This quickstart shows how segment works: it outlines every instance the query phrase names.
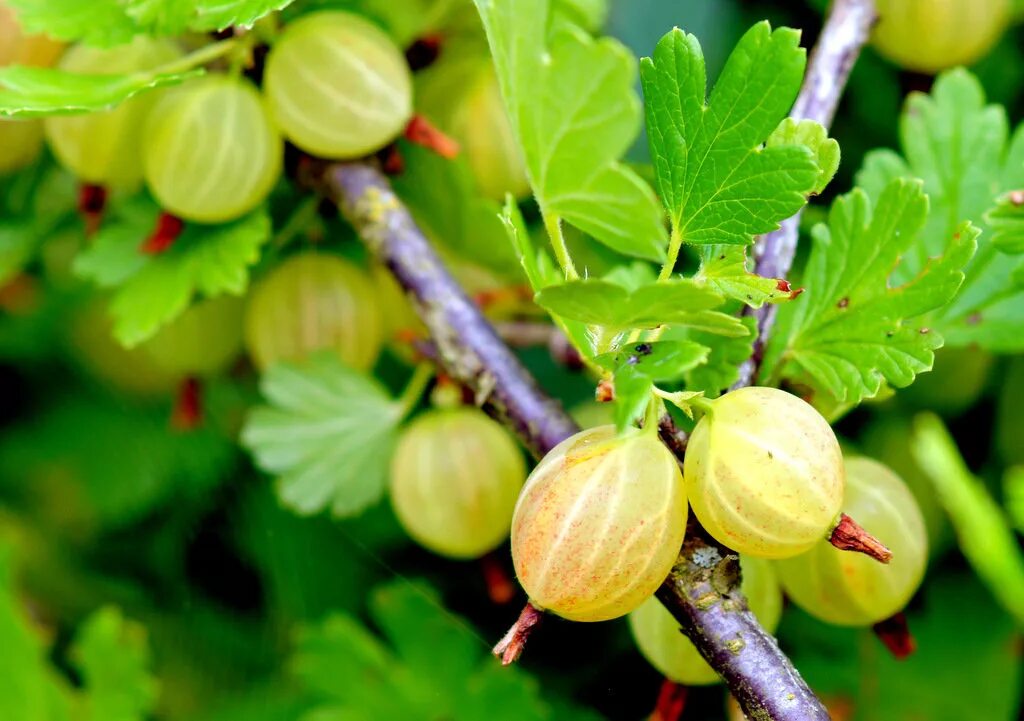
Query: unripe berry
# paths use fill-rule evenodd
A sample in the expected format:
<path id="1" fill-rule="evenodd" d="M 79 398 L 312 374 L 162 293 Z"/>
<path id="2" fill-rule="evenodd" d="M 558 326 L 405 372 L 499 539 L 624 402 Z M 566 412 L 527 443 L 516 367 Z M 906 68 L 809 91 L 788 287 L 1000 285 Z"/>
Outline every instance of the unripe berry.
<path id="1" fill-rule="evenodd" d="M 691 641 L 682 633 L 678 622 L 656 597 L 651 597 L 629 615 L 628 619 L 634 639 L 643 656 L 661 673 L 676 683 L 691 685 L 705 685 L 720 682 L 721 678 L 705 661 Z M 751 610 L 765 629 L 771 634 L 777 626 L 782 612 L 782 593 L 770 562 L 744 556 L 741 560 L 742 579 L 741 588 Z"/>
<path id="2" fill-rule="evenodd" d="M 883 537 L 893 552 L 890 564 L 881 564 L 866 556 L 842 551 L 825 544 L 818 544 L 805 554 L 776 563 L 776 568 L 783 587 L 794 602 L 809 613 L 824 621 L 840 625 L 867 626 L 887 618 L 902 609 L 919 586 L 924 574 L 927 558 L 927 536 L 922 515 L 912 494 L 899 477 L 886 466 L 868 458 L 853 458 L 846 461 L 846 491 L 842 511 L 857 518 L 868 531 Z"/>
<path id="3" fill-rule="evenodd" d="M 242 322 L 244 303 L 239 297 L 221 296 L 216 298 L 199 301 L 142 345 L 141 349 L 152 358 L 154 363 L 168 373 L 178 377 L 191 376 L 213 376 L 225 371 L 239 354 L 242 348 Z"/>
<path id="4" fill-rule="evenodd" d="M 142 130 L 147 114 L 164 91 L 157 90 L 143 93 L 109 110 L 76 115 L 48 117 L 44 121 L 47 140 L 57 159 L 80 180 L 91 183 L 132 186 L 142 178 Z M 171 41 L 153 39 L 140 35 L 128 44 L 107 49 L 100 49 L 78 44 L 67 51 L 59 63 L 60 69 L 83 74 L 123 73 L 128 74 L 153 68 L 177 58 L 181 52 Z"/>
<path id="5" fill-rule="evenodd" d="M 25 167 L 33 162 L 41 150 L 43 142 L 43 127 L 41 121 L 33 119 L 28 120 L 0 118 L 0 175 Z"/>
<path id="6" fill-rule="evenodd" d="M 336 256 L 313 253 L 304 253 L 293 256 L 272 270 L 253 290 L 246 312 L 245 323 L 245 342 L 250 355 L 261 370 L 280 360 L 301 360 L 317 350 L 332 349 L 344 363 L 358 369 L 367 369 L 373 366 L 381 350 L 383 328 L 374 287 L 367 272 Z"/>
<path id="7" fill-rule="evenodd" d="M 4 0 L 0 0 L 0 66 L 13 64 L 43 67 L 49 67 L 54 63 L 63 48 L 63 44 L 43 34 L 25 34 L 19 24 L 15 13 Z"/>
<path id="8" fill-rule="evenodd" d="M 512 528 L 512 553 L 517 575 L 535 607 L 577 621 L 602 621 L 630 613 L 652 594 L 668 575 L 681 547 L 687 518 L 686 500 L 677 461 L 652 433 L 633 430 L 620 437 L 612 425 L 582 431 L 553 448 L 531 473 L 516 505 Z"/>
<path id="9" fill-rule="evenodd" d="M 393 457 L 391 467 L 391 501 L 399 521 L 413 539 L 428 549 L 442 555 L 459 559 L 477 558 L 494 549 L 508 536 L 513 510 L 526 476 L 525 464 L 519 448 L 504 429 L 477 408 L 463 408 L 428 410 L 405 429 Z"/>
<path id="10" fill-rule="evenodd" d="M 720 542 L 744 554 L 767 558 L 785 558 L 800 554 L 826 539 L 837 522 L 843 496 L 844 476 L 840 446 L 829 424 L 812 406 L 793 395 L 774 388 L 747 387 L 726 394 L 714 401 L 692 433 L 685 457 L 686 490 L 691 506 L 706 530 Z"/>
<path id="11" fill-rule="evenodd" d="M 874 43 L 880 53 L 906 69 L 929 73 L 933 73 L 959 65 L 968 65 L 983 57 L 1000 38 L 1009 20 L 1010 0 L 878 0 L 877 6 L 879 18 L 873 32 Z"/>

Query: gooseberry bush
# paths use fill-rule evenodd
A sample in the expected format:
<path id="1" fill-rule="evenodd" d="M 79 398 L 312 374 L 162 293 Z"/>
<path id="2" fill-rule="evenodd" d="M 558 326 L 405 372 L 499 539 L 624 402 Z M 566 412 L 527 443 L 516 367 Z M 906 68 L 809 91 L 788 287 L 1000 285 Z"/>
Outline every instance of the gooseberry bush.
<path id="1" fill-rule="evenodd" d="M 5 399 L 0 442 L 0 720 L 47 721 L 422 719 L 896 719 L 1009 721 L 1019 716 L 1024 587 L 1024 453 L 1024 126 L 1010 127 L 1024 93 L 1013 2 L 833 0 L 817 14 L 778 0 L 660 5 L 560 0 L 0 0 L 0 383 Z"/>

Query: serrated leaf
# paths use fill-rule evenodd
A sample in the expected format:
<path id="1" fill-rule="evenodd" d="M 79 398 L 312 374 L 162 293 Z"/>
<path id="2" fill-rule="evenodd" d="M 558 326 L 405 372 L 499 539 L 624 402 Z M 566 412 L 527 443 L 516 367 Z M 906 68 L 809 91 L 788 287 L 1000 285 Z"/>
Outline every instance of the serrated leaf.
<path id="1" fill-rule="evenodd" d="M 661 211 L 652 191 L 634 172 L 618 161 L 639 131 L 640 109 L 633 87 L 636 71 L 635 61 L 622 44 L 610 39 L 595 40 L 579 29 L 559 23 L 548 38 L 550 7 L 548 0 L 474 0 L 483 21 L 509 115 L 525 159 L 531 186 L 545 216 L 554 224 L 560 217 L 613 249 L 624 254 L 656 260 L 664 256 L 666 240 Z"/>
<path id="2" fill-rule="evenodd" d="M 221 294 L 241 295 L 248 286 L 249 268 L 258 261 L 262 246 L 271 236 L 271 222 L 266 210 L 262 207 L 235 221 L 219 225 L 186 224 L 183 231 L 168 250 L 155 255 L 143 253 L 139 248 L 155 227 L 158 209 L 146 198 L 134 198 L 108 217 L 94 243 L 76 258 L 74 265 L 76 273 L 106 287 L 116 287 L 111 304 L 111 312 L 115 319 L 115 335 L 122 344 L 130 347 L 148 339 L 187 308 L 197 294 L 212 298 Z"/>
<path id="3" fill-rule="evenodd" d="M 981 230 L 978 250 L 965 271 L 966 279 L 958 296 L 949 305 L 930 314 L 925 321 L 941 333 L 948 345 L 960 347 L 976 345 L 988 350 L 1014 352 L 1024 349 L 1024 334 L 1019 333 L 1024 321 L 1024 256 L 1006 255 L 995 242 L 997 229 L 986 221 L 987 214 L 999 219 L 998 199 L 1011 191 L 1024 187 L 1024 126 L 1019 127 L 1009 145 L 1006 112 L 1000 105 L 985 105 L 984 91 L 975 77 L 961 68 L 940 74 L 930 94 L 913 93 L 908 99 L 900 124 L 901 143 L 906 159 L 888 150 L 869 154 L 856 180 L 874 198 L 893 177 L 920 177 L 933 208 L 921 238 L 905 256 L 893 279 L 906 281 L 927 264 L 928 258 L 942 253 L 960 221 L 969 220 Z"/>
<path id="4" fill-rule="evenodd" d="M 699 344 L 709 349 L 707 360 L 684 373 L 683 380 L 686 388 L 695 391 L 700 391 L 710 398 L 716 397 L 731 387 L 739 379 L 739 367 L 751 356 L 756 324 L 754 317 L 744 316 L 740 320 L 749 331 L 749 335 L 728 337 L 690 328 L 671 326 L 662 334 L 662 339 L 685 340 Z"/>
<path id="5" fill-rule="evenodd" d="M 916 374 L 931 369 L 934 349 L 942 345 L 941 336 L 920 317 L 949 303 L 963 283 L 963 269 L 975 250 L 976 229 L 967 224 L 958 229 L 941 258 L 932 260 L 915 278 L 892 288 L 888 281 L 903 254 L 919 237 L 928 215 L 928 202 L 919 183 L 897 179 L 889 184 L 873 206 L 866 193 L 858 189 L 836 200 L 831 209 L 828 224 L 817 225 L 812 233 L 814 243 L 803 280 L 808 290 L 798 301 L 783 306 L 761 371 L 766 377 L 783 378 L 829 394 L 835 400 L 855 404 L 878 393 L 884 381 L 897 388 L 911 384 Z"/>
<path id="6" fill-rule="evenodd" d="M 1024 557 L 1002 511 L 986 490 L 982 482 L 971 474 L 959 452 L 955 442 L 939 418 L 932 414 L 922 414 L 915 419 L 911 450 L 917 462 L 933 482 L 935 490 L 955 529 L 961 549 L 975 571 L 1001 605 L 1015 618 L 1019 626 L 1024 626 Z"/>
<path id="7" fill-rule="evenodd" d="M 159 72 L 155 70 L 141 70 L 130 75 L 117 75 L 79 74 L 57 69 L 21 66 L 0 67 L 0 116 L 27 118 L 54 115 L 74 114 L 109 109 L 140 93 L 157 88 L 177 84 L 203 73 L 202 69 L 179 72 Z"/>
<path id="8" fill-rule="evenodd" d="M 262 17 L 272 12 L 282 10 L 291 4 L 294 0 L 194 0 L 196 19 L 188 26 L 193 30 L 220 31 L 232 26 L 249 27 Z M 181 0 L 163 0 L 169 5 Z"/>
<path id="9" fill-rule="evenodd" d="M 387 643 L 351 617 L 335 614 L 319 625 L 305 629 L 299 637 L 291 667 L 304 685 L 315 693 L 320 705 L 310 718 L 319 720 L 407 719 L 444 718 L 459 721 L 595 721 L 597 716 L 576 707 L 563 706 L 556 711 L 541 700 L 535 680 L 515 668 L 504 668 L 486 655 L 484 646 L 466 623 L 443 608 L 439 595 L 423 583 L 403 581 L 378 588 L 370 597 L 370 614 L 376 626 L 382 630 Z"/>
<path id="10" fill-rule="evenodd" d="M 7 4 L 17 12 L 19 24 L 28 32 L 47 34 L 59 40 L 70 41 L 82 40 L 88 44 L 107 47 L 127 42 L 140 30 L 126 12 L 121 0 L 90 0 L 86 3 L 79 0 L 8 0 Z"/>
<path id="11" fill-rule="evenodd" d="M 282 502 L 300 514 L 313 514 L 329 508 L 335 516 L 355 515 L 380 498 L 385 488 L 390 459 L 402 410 L 375 378 L 345 366 L 332 353 L 318 353 L 302 364 L 280 363 L 268 368 L 261 380 L 261 390 L 267 404 L 251 410 L 242 433 L 242 443 L 252 452 L 259 468 L 278 477 L 278 493 Z"/>
<path id="12" fill-rule="evenodd" d="M 995 205 L 986 212 L 983 217 L 984 222 L 992 229 L 991 244 L 1000 251 L 1009 254 L 1024 254 L 1024 190 L 1016 189 L 997 198 Z"/>
<path id="13" fill-rule="evenodd" d="M 798 46 L 799 32 L 786 28 L 772 30 L 766 21 L 753 26 L 737 44 L 707 101 L 705 63 L 698 39 L 675 28 L 659 41 L 652 58 L 645 58 L 641 65 L 650 149 L 656 173 L 656 188 L 669 213 L 675 235 L 688 244 L 750 244 L 755 235 L 775 230 L 780 221 L 798 212 L 819 180 L 819 170 L 810 150 L 801 145 L 763 147 L 765 142 L 787 114 L 800 88 L 805 64 L 805 52 Z"/>
<path id="14" fill-rule="evenodd" d="M 810 194 L 820 194 L 838 171 L 841 156 L 840 147 L 836 140 L 828 137 L 828 132 L 822 125 L 813 120 L 803 119 L 797 120 L 787 116 L 767 139 L 766 147 L 773 147 L 801 145 L 808 148 L 812 153 L 818 169 L 818 176 Z"/>
<path id="15" fill-rule="evenodd" d="M 739 301 L 751 307 L 757 308 L 766 303 L 774 303 L 793 300 L 801 291 L 792 289 L 787 280 L 759 276 L 747 268 L 747 248 L 743 246 L 725 245 L 702 246 L 699 251 L 701 266 L 694 279 L 703 282 L 726 297 Z"/>
<path id="16" fill-rule="evenodd" d="M 628 366 L 649 377 L 656 382 L 668 382 L 677 380 L 686 372 L 706 362 L 709 351 L 707 347 L 695 342 L 667 340 L 666 341 L 631 343 L 616 351 L 595 356 L 594 361 L 599 365 L 611 371 Z"/>
<path id="17" fill-rule="evenodd" d="M 649 284 L 630 291 L 615 283 L 604 280 L 580 280 L 544 288 L 536 297 L 536 302 L 550 312 L 589 324 L 616 329 L 650 328 L 669 323 L 686 325 L 692 322 L 705 323 L 717 322 L 707 312 L 723 303 L 722 297 L 714 291 L 687 279 L 677 279 L 665 282 Z M 722 326 L 724 330 L 739 328 L 739 334 L 746 334 L 746 329 L 734 318 L 735 324 L 725 322 Z"/>
<path id="18" fill-rule="evenodd" d="M 619 367 L 614 374 L 614 401 L 613 416 L 617 429 L 620 433 L 633 426 L 642 418 L 648 405 L 651 400 L 654 383 L 650 376 L 644 373 L 633 366 L 627 364 Z"/>
<path id="19" fill-rule="evenodd" d="M 82 704 L 85 719 L 89 721 L 143 721 L 154 708 L 157 695 L 157 683 L 149 673 L 150 657 L 145 632 L 142 627 L 126 620 L 117 608 L 105 607 L 95 612 L 81 628 L 72 653 L 82 674 L 88 693 Z"/>

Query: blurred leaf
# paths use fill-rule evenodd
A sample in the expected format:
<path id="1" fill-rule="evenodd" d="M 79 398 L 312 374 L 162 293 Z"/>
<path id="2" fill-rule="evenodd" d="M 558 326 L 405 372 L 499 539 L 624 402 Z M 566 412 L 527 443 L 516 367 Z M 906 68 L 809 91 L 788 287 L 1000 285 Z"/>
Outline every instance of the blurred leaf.
<path id="1" fill-rule="evenodd" d="M 83 718 L 92 721 L 132 721 L 146 718 L 155 705 L 157 686 L 147 669 L 150 664 L 149 652 L 144 629 L 124 619 L 120 611 L 111 606 L 95 611 L 80 630 L 72 653 L 81 672 L 88 694 L 83 704 L 85 714 Z"/>
<path id="2" fill-rule="evenodd" d="M 633 88 L 636 74 L 636 61 L 620 43 L 607 37 L 596 41 L 578 28 L 548 22 L 551 9 L 548 0 L 475 0 L 487 34 L 509 116 L 523 150 L 531 185 L 542 211 L 552 226 L 560 217 L 615 250 L 624 254 L 656 260 L 664 257 L 666 241 L 662 212 L 651 189 L 619 160 L 640 129 L 640 107 Z"/>
<path id="3" fill-rule="evenodd" d="M 123 204 L 108 218 L 90 246 L 75 259 L 74 268 L 76 273 L 104 287 L 117 287 L 110 305 L 115 321 L 115 335 L 122 344 L 131 347 L 149 338 L 186 309 L 198 293 L 208 298 L 223 294 L 242 295 L 249 283 L 249 268 L 259 260 L 261 248 L 271 235 L 271 219 L 263 207 L 233 222 L 217 225 L 186 223 L 183 231 L 168 249 L 156 255 L 144 253 L 139 248 L 154 230 L 159 210 L 151 200 L 143 196 L 136 196 Z"/>
<path id="4" fill-rule="evenodd" d="M 158 69 L 138 71 L 129 75 L 99 75 L 74 73 L 53 68 L 28 67 L 12 65 L 0 69 L 0 116 L 27 118 L 52 115 L 83 113 L 111 108 L 142 92 L 156 88 L 176 84 L 202 73 L 201 70 L 182 72 L 160 73 Z"/>
<path id="5" fill-rule="evenodd" d="M 994 596 L 1016 619 L 1019 626 L 1024 626 L 1024 557 L 1002 511 L 978 479 L 972 475 L 963 460 L 954 441 L 939 418 L 931 414 L 921 414 L 915 421 L 911 447 L 917 462 L 931 478 L 938 496 L 953 524 L 963 553 Z"/>
<path id="6" fill-rule="evenodd" d="M 785 612 L 778 636 L 797 666 L 815 691 L 838 706 L 848 708 L 850 721 L 1014 721 L 1017 717 L 1022 666 L 1013 623 L 969 575 L 934 577 L 924 590 L 921 608 L 907 611 L 908 622 L 918 648 L 908 659 L 895 660 L 869 629 L 851 629 L 825 625 L 792 606 Z"/>
<path id="7" fill-rule="evenodd" d="M 674 238 L 693 244 L 750 244 L 755 235 L 776 229 L 780 221 L 795 214 L 806 202 L 806 196 L 815 189 L 820 174 L 811 151 L 803 145 L 764 145 L 791 108 L 801 85 L 806 58 L 799 44 L 799 32 L 785 27 L 772 31 L 767 21 L 753 26 L 738 43 L 708 99 L 704 58 L 698 40 L 677 28 L 662 37 L 652 57 L 642 61 L 642 76 L 651 154 L 656 172 L 656 188 L 672 220 Z"/>
<path id="8" fill-rule="evenodd" d="M 453 721 L 536 721 L 555 719 L 553 710 L 539 698 L 537 683 L 516 668 L 504 668 L 488 654 L 488 644 L 478 637 L 465 622 L 447 612 L 431 588 L 404 580 L 374 590 L 370 599 L 370 614 L 390 644 L 386 644 L 350 616 L 334 615 L 319 625 L 302 632 L 291 666 L 304 685 L 322 702 L 319 710 L 305 718 L 320 721 L 376 719 L 449 719 Z M 558 721 L 596 721 L 596 716 L 583 710 L 563 708 Z"/>
<path id="9" fill-rule="evenodd" d="M 956 228 L 967 219 L 981 230 L 977 252 L 965 270 L 966 280 L 954 301 L 926 316 L 925 323 L 939 332 L 951 346 L 977 345 L 990 350 L 1012 352 L 1024 349 L 1024 334 L 1019 332 L 1024 322 L 1024 255 L 1012 256 L 1001 252 L 994 239 L 1000 235 L 1006 247 L 1016 247 L 1008 239 L 1003 213 L 997 210 L 998 199 L 1009 191 L 1024 188 L 1024 125 L 1020 126 L 1008 146 L 1008 123 L 1004 107 L 986 104 L 983 89 L 971 73 L 959 68 L 939 75 L 930 95 L 911 93 L 901 119 L 901 142 L 906 160 L 888 150 L 869 153 L 856 181 L 874 200 L 894 177 L 921 177 L 932 208 L 921 237 L 908 249 L 894 275 L 896 281 L 908 281 L 928 265 L 929 259 L 944 254 L 955 240 Z M 990 227 L 986 216 L 997 222 Z"/>
<path id="10" fill-rule="evenodd" d="M 996 199 L 996 204 L 985 213 L 983 219 L 992 229 L 992 244 L 1001 251 L 1008 254 L 1019 254 L 1024 253 L 1024 189 L 1019 189 L 1013 192 L 1007 193 Z"/>
<path id="11" fill-rule="evenodd" d="M 1011 520 L 1018 533 L 1024 534 L 1024 467 L 1017 466 L 1008 470 L 1004 477 L 1004 490 L 1007 510 Z"/>
<path id="12" fill-rule="evenodd" d="M 313 514 L 328 508 L 337 516 L 346 516 L 358 513 L 380 498 L 386 484 L 390 458 L 403 410 L 376 379 L 346 366 L 332 353 L 324 352 L 313 355 L 303 364 L 279 363 L 266 370 L 261 381 L 261 390 L 268 404 L 251 410 L 242 433 L 242 442 L 253 454 L 261 469 L 278 477 L 278 490 L 282 503 L 302 514 Z"/>
<path id="13" fill-rule="evenodd" d="M 896 388 L 912 384 L 915 375 L 932 368 L 934 349 L 942 346 L 942 339 L 921 316 L 948 303 L 962 286 L 964 268 L 974 251 L 978 231 L 968 224 L 958 227 L 943 256 L 922 268 L 916 277 L 892 288 L 888 279 L 906 251 L 912 247 L 928 216 L 928 201 L 919 183 L 897 179 L 888 184 L 873 203 L 860 188 L 834 201 L 827 225 L 817 225 L 812 234 L 814 243 L 803 279 L 808 291 L 796 302 L 783 306 L 762 367 L 763 378 L 781 378 L 809 386 L 815 391 L 828 393 L 834 400 L 853 405 L 878 394 L 884 380 Z M 814 401 L 826 407 L 827 398 Z"/>

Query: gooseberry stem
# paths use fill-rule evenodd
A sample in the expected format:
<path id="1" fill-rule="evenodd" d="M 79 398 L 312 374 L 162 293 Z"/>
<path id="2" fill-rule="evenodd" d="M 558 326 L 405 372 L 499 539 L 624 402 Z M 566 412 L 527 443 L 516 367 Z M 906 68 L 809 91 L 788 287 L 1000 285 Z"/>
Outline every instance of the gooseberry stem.
<path id="1" fill-rule="evenodd" d="M 543 613 L 529 602 L 527 602 L 515 623 L 493 649 L 493 653 L 501 659 L 503 665 L 508 665 L 515 662 L 519 658 L 532 631 L 543 618 Z"/>
<path id="2" fill-rule="evenodd" d="M 398 406 L 401 411 L 401 419 L 407 417 L 417 404 L 425 391 L 427 386 L 435 374 L 433 364 L 429 363 L 418 364 L 397 401 Z"/>
<path id="3" fill-rule="evenodd" d="M 846 550 L 863 553 L 883 563 L 889 563 L 892 557 L 892 552 L 882 543 L 846 514 L 842 513 L 828 540 L 835 547 L 841 550 Z"/>
<path id="4" fill-rule="evenodd" d="M 153 74 L 164 74 L 184 72 L 207 64 L 232 52 L 240 42 L 238 38 L 229 38 L 200 48 L 182 57 L 162 65 L 153 70 Z"/>
<path id="5" fill-rule="evenodd" d="M 543 212 L 544 226 L 549 236 L 556 259 L 568 280 L 578 279 L 578 274 L 568 249 L 561 225 L 561 218 Z"/>
<path id="6" fill-rule="evenodd" d="M 669 679 L 665 678 L 660 689 L 654 710 L 647 721 L 678 721 L 685 709 L 688 693 L 688 688 Z"/>
<path id="7" fill-rule="evenodd" d="M 897 660 L 905 659 L 916 651 L 916 642 L 910 630 L 905 614 L 900 612 L 891 617 L 877 623 L 872 628 L 875 634 Z"/>

